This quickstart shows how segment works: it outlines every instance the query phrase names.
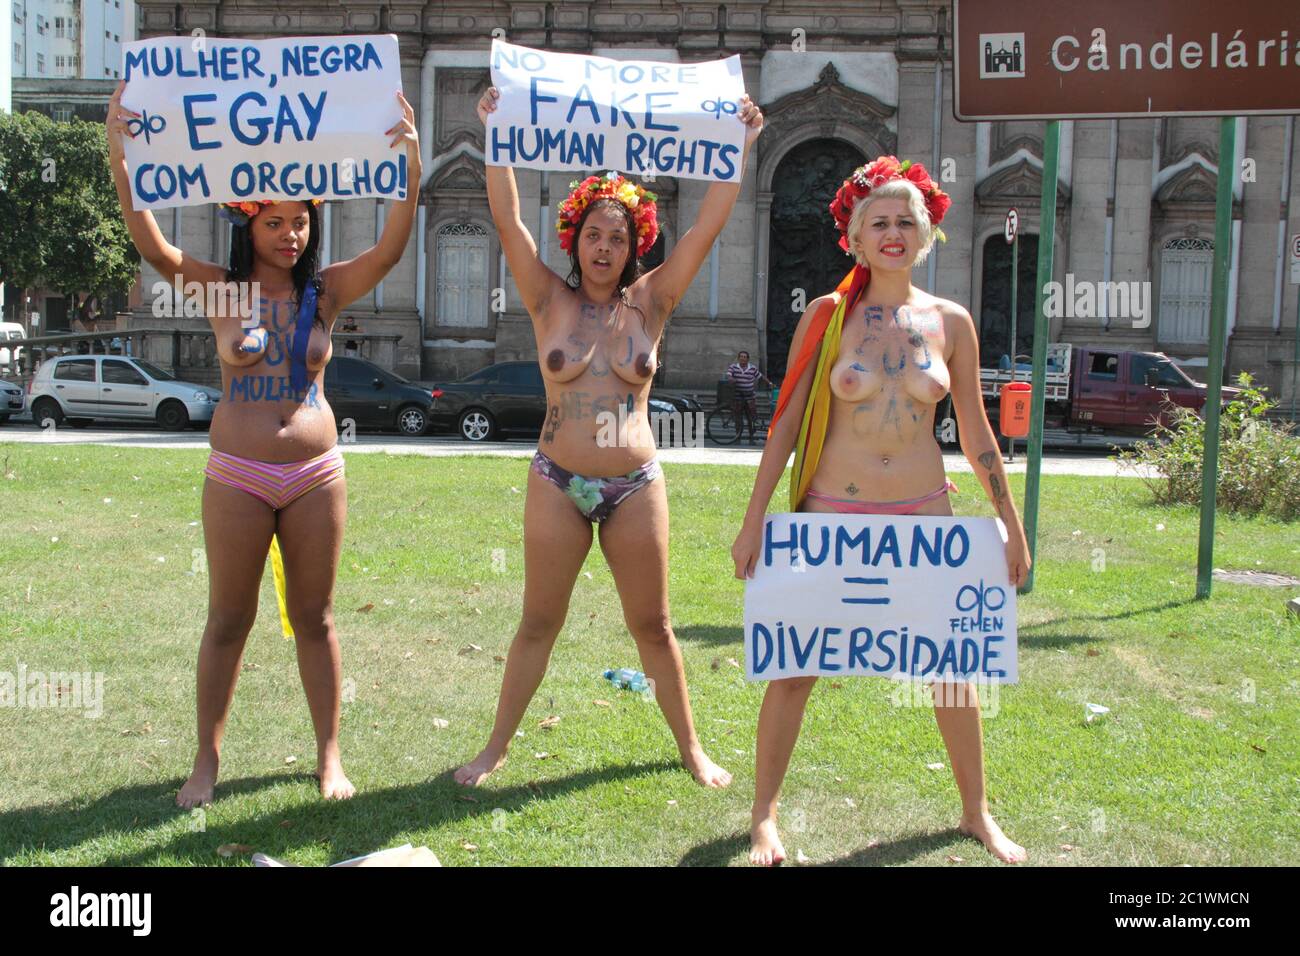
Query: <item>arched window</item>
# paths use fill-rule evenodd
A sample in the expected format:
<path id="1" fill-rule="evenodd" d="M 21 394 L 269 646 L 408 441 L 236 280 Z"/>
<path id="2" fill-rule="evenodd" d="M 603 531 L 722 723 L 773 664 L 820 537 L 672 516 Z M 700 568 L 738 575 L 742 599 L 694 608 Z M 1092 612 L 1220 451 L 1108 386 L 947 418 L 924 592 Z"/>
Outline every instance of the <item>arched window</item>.
<path id="1" fill-rule="evenodd" d="M 475 223 L 447 223 L 438 230 L 436 237 L 436 287 L 434 320 L 439 327 L 485 327 L 489 325 L 490 247 L 487 229 Z"/>
<path id="2" fill-rule="evenodd" d="M 1165 242 L 1161 251 L 1161 274 L 1159 314 L 1159 339 L 1163 342 L 1185 344 L 1208 344 L 1212 270 L 1214 242 L 1205 238 L 1179 237 Z"/>

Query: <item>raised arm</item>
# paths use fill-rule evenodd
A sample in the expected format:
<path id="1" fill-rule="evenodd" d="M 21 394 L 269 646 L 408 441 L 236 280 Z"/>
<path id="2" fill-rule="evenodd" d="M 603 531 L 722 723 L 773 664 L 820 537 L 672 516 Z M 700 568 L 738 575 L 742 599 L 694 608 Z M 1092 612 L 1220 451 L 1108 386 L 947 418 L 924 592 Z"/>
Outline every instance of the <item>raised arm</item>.
<path id="1" fill-rule="evenodd" d="M 770 499 L 781 479 L 798 438 L 815 374 L 816 362 L 810 362 L 796 383 L 787 376 L 783 388 L 792 388 L 788 406 L 780 419 L 775 424 L 763 450 L 748 508 L 739 534 L 733 547 L 733 559 L 736 565 L 735 576 L 741 579 L 752 575 L 761 544 L 762 529 Z M 801 317 L 792 340 L 786 369 L 792 369 L 813 319 L 819 309 L 834 308 L 837 300 L 833 294 L 813 299 Z"/>
<path id="2" fill-rule="evenodd" d="M 564 285 L 564 281 L 539 258 L 537 246 L 520 216 L 518 192 L 512 167 L 507 166 L 486 165 L 486 179 L 489 204 L 510 271 L 519 289 L 524 305 L 535 321 L 544 316 L 552 294 Z M 500 94 L 496 87 L 489 87 L 477 105 L 478 116 L 486 127 L 488 115 L 496 110 Z"/>
<path id="3" fill-rule="evenodd" d="M 952 401 L 958 427 L 960 445 L 977 478 L 983 486 L 997 514 L 1006 526 L 1008 537 L 1006 549 L 1009 577 L 1017 587 L 1027 580 L 1030 563 L 1029 552 L 1022 523 L 1009 489 L 1000 450 L 984 409 L 979 370 L 978 338 L 971 315 L 960 306 L 950 305 L 944 311 L 949 340 L 953 342 L 952 354 L 948 361 Z"/>
<path id="4" fill-rule="evenodd" d="M 127 127 L 128 121 L 140 115 L 121 106 L 120 99 L 125 87 L 125 81 L 120 81 L 110 100 L 106 125 L 110 167 L 124 219 L 134 244 L 143 259 L 166 279 L 180 288 L 187 282 L 223 282 L 227 271 L 218 264 L 195 258 L 167 241 L 160 230 L 151 210 L 136 211 L 133 207 L 122 137 L 132 135 Z"/>
<path id="5" fill-rule="evenodd" d="M 729 218 L 739 193 L 750 149 L 762 130 L 764 119 L 758 107 L 745 95 L 741 99 L 738 117 L 747 127 L 740 168 L 732 182 L 712 182 L 693 225 L 678 241 L 665 261 L 645 276 L 644 280 L 657 314 L 665 319 L 673 311 L 698 272 Z"/>
<path id="6" fill-rule="evenodd" d="M 404 143 L 408 167 L 408 186 L 406 199 L 394 204 L 386 220 L 384 229 L 378 242 L 352 259 L 331 265 L 320 271 L 333 316 L 373 289 L 400 260 L 407 244 L 418 207 L 422 165 L 413 109 L 402 94 L 397 92 L 403 113 L 402 119 L 386 132 L 393 137 L 390 148 Z"/>

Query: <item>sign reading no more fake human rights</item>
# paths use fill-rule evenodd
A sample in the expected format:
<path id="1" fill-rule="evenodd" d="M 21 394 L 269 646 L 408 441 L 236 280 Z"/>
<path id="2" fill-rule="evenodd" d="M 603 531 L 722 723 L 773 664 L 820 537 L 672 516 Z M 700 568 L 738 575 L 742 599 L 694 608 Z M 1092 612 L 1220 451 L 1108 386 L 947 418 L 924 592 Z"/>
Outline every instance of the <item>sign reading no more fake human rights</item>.
<path id="1" fill-rule="evenodd" d="M 1300 2 L 1293 0 L 1248 0 L 1238 3 L 1207 0 L 1090 0 L 1086 3 L 1044 2 L 1040 0 L 954 0 L 954 114 L 958 120 L 1071 119 L 1183 115 L 1209 116 L 1300 113 Z"/>
<path id="2" fill-rule="evenodd" d="M 487 164 L 551 170 L 613 170 L 636 175 L 661 175 L 717 181 L 734 181 L 739 175 L 746 128 L 739 118 L 740 100 L 744 93 L 740 57 L 696 63 L 629 61 L 532 49 L 494 40 L 491 52 L 491 76 L 501 96 L 488 119 L 485 146 Z"/>
<path id="3" fill-rule="evenodd" d="M 210 37 L 161 37 L 124 44 L 122 106 L 141 115 L 127 124 L 134 135 L 123 140 L 135 210 L 250 199 L 406 198 L 408 173 L 404 146 L 392 147 L 386 131 L 398 123 L 403 111 L 395 93 L 401 89 L 397 37 L 391 34 L 258 40 Z"/>

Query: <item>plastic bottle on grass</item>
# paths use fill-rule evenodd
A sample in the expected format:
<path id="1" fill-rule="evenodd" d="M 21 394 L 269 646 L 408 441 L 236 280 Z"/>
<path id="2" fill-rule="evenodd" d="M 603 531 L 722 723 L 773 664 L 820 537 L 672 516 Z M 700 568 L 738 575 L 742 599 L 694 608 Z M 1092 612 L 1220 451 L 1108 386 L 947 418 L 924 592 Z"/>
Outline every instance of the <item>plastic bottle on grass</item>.
<path id="1" fill-rule="evenodd" d="M 642 672 L 627 668 L 615 669 L 607 669 L 602 676 L 618 689 L 628 690 L 638 693 L 644 693 L 649 690 L 650 686 L 645 676 Z"/>

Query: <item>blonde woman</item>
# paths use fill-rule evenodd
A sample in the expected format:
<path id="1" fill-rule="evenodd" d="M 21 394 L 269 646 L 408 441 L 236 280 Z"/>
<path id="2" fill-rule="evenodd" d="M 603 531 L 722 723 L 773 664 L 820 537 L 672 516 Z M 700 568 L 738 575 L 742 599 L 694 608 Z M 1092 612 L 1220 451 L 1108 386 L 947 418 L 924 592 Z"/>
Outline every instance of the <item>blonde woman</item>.
<path id="1" fill-rule="evenodd" d="M 1026 580 L 1030 562 L 1024 530 L 1008 490 L 999 450 L 984 411 L 980 385 L 977 333 L 969 313 L 959 305 L 922 292 L 911 284 L 910 271 L 929 251 L 950 201 L 920 166 L 888 156 L 853 172 L 829 207 L 841 234 L 840 246 L 855 257 L 857 265 L 834 292 L 811 303 L 798 324 L 791 346 L 789 370 L 744 521 L 732 551 L 737 578 L 751 577 L 761 550 L 764 515 L 792 451 L 791 512 L 951 515 L 949 482 L 934 434 L 935 406 L 951 392 L 964 453 L 1008 532 L 1006 560 L 1011 580 L 1019 586 Z M 777 865 L 787 856 L 777 829 L 777 799 L 816 677 L 797 677 L 769 681 L 759 718 L 750 860 L 757 865 Z M 973 684 L 936 684 L 935 716 L 947 749 L 962 804 L 959 830 L 980 840 L 995 857 L 1008 863 L 1026 860 L 1025 851 L 1005 835 L 989 813 L 985 792 L 981 720 Z"/>

